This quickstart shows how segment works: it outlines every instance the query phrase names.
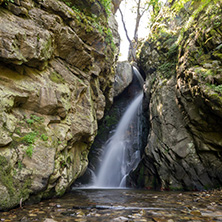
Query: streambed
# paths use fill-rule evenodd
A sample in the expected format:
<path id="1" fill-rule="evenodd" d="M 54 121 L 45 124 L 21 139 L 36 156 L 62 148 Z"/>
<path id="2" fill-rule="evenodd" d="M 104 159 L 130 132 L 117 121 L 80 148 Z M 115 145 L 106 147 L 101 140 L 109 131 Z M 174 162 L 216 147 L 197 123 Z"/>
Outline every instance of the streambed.
<path id="1" fill-rule="evenodd" d="M 0 221 L 10 222 L 11 221 L 19 221 L 23 222 L 36 221 L 52 222 L 56 221 L 60 222 L 79 221 L 81 222 L 86 221 L 153 221 L 159 222 L 166 221 L 170 222 L 177 221 L 222 221 L 222 191 L 200 192 L 155 192 L 146 190 L 120 189 L 75 189 L 61 198 L 42 201 L 38 204 L 28 205 L 23 206 L 23 209 L 20 208 L 14 209 L 8 212 L 0 212 Z"/>

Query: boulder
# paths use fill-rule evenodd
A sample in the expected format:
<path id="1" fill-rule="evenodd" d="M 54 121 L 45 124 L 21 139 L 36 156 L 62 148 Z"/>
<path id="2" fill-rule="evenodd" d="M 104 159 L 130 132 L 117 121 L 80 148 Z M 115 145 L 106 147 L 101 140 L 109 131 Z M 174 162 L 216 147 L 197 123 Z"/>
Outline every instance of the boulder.
<path id="1" fill-rule="evenodd" d="M 119 62 L 117 63 L 115 79 L 114 86 L 114 97 L 118 96 L 119 94 L 123 92 L 132 81 L 133 79 L 133 73 L 132 68 L 129 62 L 127 61 L 122 61 L 124 62 Z"/>

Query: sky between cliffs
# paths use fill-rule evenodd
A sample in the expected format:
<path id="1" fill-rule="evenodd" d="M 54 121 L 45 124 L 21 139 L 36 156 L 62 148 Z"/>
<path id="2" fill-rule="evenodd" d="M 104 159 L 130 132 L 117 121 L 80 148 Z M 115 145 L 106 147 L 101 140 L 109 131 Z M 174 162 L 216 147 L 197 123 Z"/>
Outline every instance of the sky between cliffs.
<path id="1" fill-rule="evenodd" d="M 133 0 L 129 0 L 126 5 L 125 1 L 122 2 L 120 7 L 124 15 L 124 18 L 128 32 L 130 39 L 134 38 L 133 37 L 134 30 L 135 26 L 135 19 L 136 15 L 133 13 L 132 13 L 131 9 L 135 6 L 135 2 Z M 121 39 L 120 52 L 119 61 L 123 61 L 127 60 L 128 56 L 129 43 L 126 37 L 121 18 L 119 11 L 117 11 L 116 16 L 116 17 L 118 24 L 119 27 L 118 28 L 120 35 Z M 149 20 L 150 19 L 149 12 L 148 12 L 142 17 L 141 21 L 138 34 L 139 38 L 145 38 L 148 36 L 149 32 L 148 26 Z M 165 3 L 167 1 L 165 0 L 159 0 L 163 3 Z"/>

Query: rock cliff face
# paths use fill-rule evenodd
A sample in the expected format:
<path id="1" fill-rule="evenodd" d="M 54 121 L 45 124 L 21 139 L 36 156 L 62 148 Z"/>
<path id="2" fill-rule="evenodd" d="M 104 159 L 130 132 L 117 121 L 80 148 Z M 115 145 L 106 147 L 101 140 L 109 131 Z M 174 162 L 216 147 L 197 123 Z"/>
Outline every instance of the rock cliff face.
<path id="1" fill-rule="evenodd" d="M 73 182 L 77 178 L 84 173 L 88 163 L 87 154 L 97 132 L 97 121 L 103 117 L 105 107 L 112 103 L 113 95 L 112 87 L 114 80 L 113 66 L 119 42 L 116 23 L 111 14 L 108 20 L 107 9 L 100 1 L 80 1 L 85 7 L 77 1 L 41 0 L 20 0 L 10 1 L 1 1 L 0 12 L 0 137 L 0 210 L 13 207 L 33 196 L 37 199 L 63 194 Z M 115 1 L 115 7 L 118 7 L 119 1 Z"/>
<path id="2" fill-rule="evenodd" d="M 140 68 L 146 73 L 147 77 L 145 88 L 147 102 L 149 106 L 147 111 L 149 116 L 150 125 L 148 141 L 144 154 L 143 159 L 138 168 L 131 176 L 136 180 L 136 185 L 150 188 L 173 189 L 185 189 L 189 190 L 202 189 L 217 187 L 222 185 L 222 87 L 222 23 L 221 18 L 222 6 L 221 1 L 189 1 L 179 11 L 175 1 L 170 1 L 175 3 L 168 4 L 162 11 L 162 17 L 158 17 L 156 21 L 153 25 L 150 37 L 144 44 L 141 50 L 139 61 Z M 177 15 L 174 17 L 174 11 Z"/>

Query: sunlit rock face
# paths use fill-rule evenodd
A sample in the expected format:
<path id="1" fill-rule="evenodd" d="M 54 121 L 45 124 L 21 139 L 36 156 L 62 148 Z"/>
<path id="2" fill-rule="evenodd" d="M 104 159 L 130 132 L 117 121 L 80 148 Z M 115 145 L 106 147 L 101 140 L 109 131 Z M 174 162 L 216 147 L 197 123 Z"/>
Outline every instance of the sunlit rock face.
<path id="1" fill-rule="evenodd" d="M 115 97 L 122 93 L 129 85 L 132 82 L 133 78 L 133 72 L 132 67 L 128 61 L 122 61 L 124 62 L 119 62 L 117 63 L 115 79 L 114 86 L 114 95 Z"/>
<path id="2" fill-rule="evenodd" d="M 220 1 L 213 2 L 208 0 L 204 3 L 192 0 L 193 4 L 187 4 L 173 20 L 173 8 L 169 10 L 163 9 L 162 14 L 165 19 L 157 22 L 152 28 L 152 32 L 149 38 L 143 45 L 139 59 L 140 67 L 146 73 L 147 77 L 145 88 L 146 96 L 148 107 L 147 112 L 149 116 L 150 126 L 147 144 L 142 161 L 139 168 L 131 175 L 136 181 L 136 186 L 141 186 L 149 188 L 172 189 L 185 189 L 190 190 L 214 188 L 222 185 L 222 161 L 221 157 L 222 149 L 222 82 L 221 76 L 222 64 L 221 60 L 222 46 L 222 34 L 221 12 L 222 6 Z M 163 22 L 168 20 L 168 24 Z"/>
<path id="3" fill-rule="evenodd" d="M 91 145 L 97 132 L 97 121 L 103 117 L 105 108 L 111 104 L 113 99 L 114 65 L 119 43 L 116 24 L 112 17 L 111 30 L 108 25 L 108 15 L 102 5 L 95 1 L 102 9 L 99 19 L 90 1 L 83 1 L 87 3 L 83 14 L 74 1 L 66 1 L 67 5 L 63 1 L 47 0 L 43 1 L 19 0 L 1 2 L 0 14 L 0 127 L 0 210 L 13 207 L 32 196 L 35 200 L 56 195 L 62 195 L 77 178 L 84 173 L 88 163 L 87 156 Z M 113 42 L 111 34 L 113 32 Z"/>

